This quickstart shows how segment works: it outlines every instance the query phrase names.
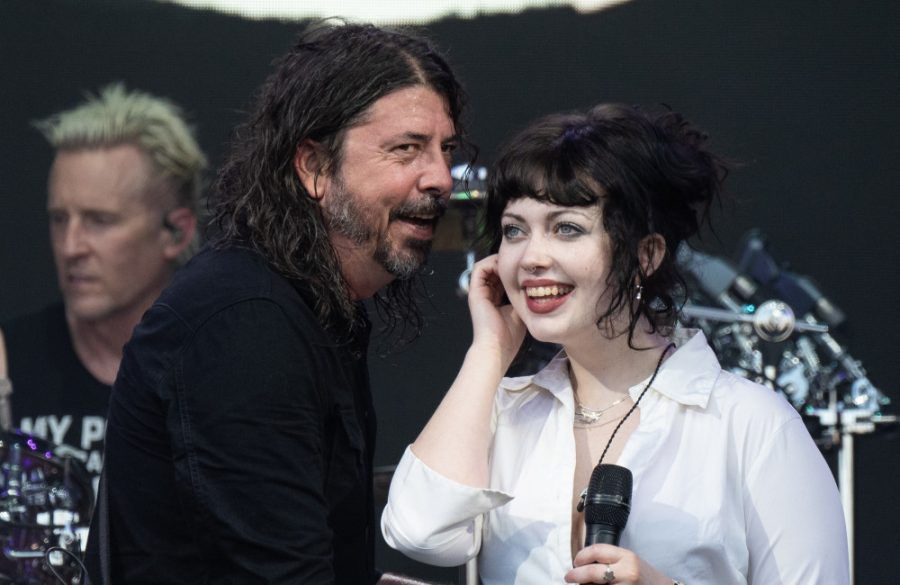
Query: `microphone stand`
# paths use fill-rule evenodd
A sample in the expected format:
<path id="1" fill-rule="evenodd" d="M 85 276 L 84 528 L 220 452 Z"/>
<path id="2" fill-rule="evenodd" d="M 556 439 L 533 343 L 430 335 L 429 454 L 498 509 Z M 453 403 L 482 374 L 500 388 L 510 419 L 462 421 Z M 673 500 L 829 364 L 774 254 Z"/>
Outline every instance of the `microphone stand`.
<path id="1" fill-rule="evenodd" d="M 460 210 L 460 226 L 461 242 L 466 248 L 466 267 L 458 277 L 457 286 L 457 294 L 464 299 L 468 294 L 471 275 L 476 259 L 474 244 L 478 232 L 477 219 L 479 211 L 483 204 L 487 185 L 487 168 L 479 166 L 459 165 L 450 170 L 454 181 L 454 185 L 449 202 L 450 207 Z"/>
<path id="2" fill-rule="evenodd" d="M 459 583 L 465 585 L 479 585 L 479 580 L 477 562 L 477 555 L 465 563 L 467 564 L 459 566 Z"/>

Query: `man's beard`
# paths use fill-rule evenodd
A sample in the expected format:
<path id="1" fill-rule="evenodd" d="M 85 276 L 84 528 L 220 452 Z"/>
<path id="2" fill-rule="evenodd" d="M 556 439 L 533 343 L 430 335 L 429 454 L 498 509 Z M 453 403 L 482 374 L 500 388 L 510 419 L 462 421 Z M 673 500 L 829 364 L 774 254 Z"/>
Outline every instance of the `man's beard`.
<path id="1" fill-rule="evenodd" d="M 323 208 L 327 228 L 330 232 L 340 234 L 356 245 L 363 246 L 375 241 L 373 259 L 389 273 L 399 279 L 410 279 L 417 273 L 426 260 L 431 247 L 431 240 L 408 238 L 402 242 L 395 242 L 389 238 L 390 223 L 408 216 L 426 214 L 433 214 L 436 222 L 446 211 L 446 202 L 442 199 L 427 197 L 417 201 L 408 201 L 390 211 L 387 228 L 381 233 L 372 222 L 378 215 L 357 196 L 346 188 L 342 181 L 336 181 L 334 192 L 324 199 Z"/>

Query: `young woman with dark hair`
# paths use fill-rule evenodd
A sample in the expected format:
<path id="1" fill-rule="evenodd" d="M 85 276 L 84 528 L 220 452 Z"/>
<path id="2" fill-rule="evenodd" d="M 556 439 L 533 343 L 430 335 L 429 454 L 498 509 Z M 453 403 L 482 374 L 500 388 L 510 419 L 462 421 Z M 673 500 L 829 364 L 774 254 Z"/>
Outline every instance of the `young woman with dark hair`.
<path id="1" fill-rule="evenodd" d="M 404 455 L 396 473 L 381 524 L 388 543 L 416 559 L 439 565 L 457 565 L 477 555 L 483 584 L 618 583 L 635 585 L 838 584 L 849 583 L 844 523 L 834 481 L 796 411 L 773 391 L 723 371 L 701 332 L 675 328 L 677 315 L 685 290 L 675 259 L 677 246 L 697 233 L 719 195 L 727 165 L 706 147 L 706 137 L 675 112 L 650 113 L 628 106 L 602 105 L 582 114 L 554 115 L 534 123 L 507 145 L 491 177 L 486 204 L 486 234 L 494 252 L 474 267 L 469 302 L 475 335 L 458 377 L 424 430 Z M 600 460 L 629 468 L 634 476 L 631 513 L 619 546 L 601 544 L 583 548 L 585 523 L 576 505 L 595 465 Z M 502 378 L 526 332 L 538 340 L 560 344 L 564 350 L 541 371 L 526 377 Z"/>

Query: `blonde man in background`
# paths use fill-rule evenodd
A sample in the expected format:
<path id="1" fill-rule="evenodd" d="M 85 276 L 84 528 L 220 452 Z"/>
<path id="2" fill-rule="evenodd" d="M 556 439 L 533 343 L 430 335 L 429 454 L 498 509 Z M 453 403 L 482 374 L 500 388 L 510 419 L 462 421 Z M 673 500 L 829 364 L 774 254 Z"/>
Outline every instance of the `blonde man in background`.
<path id="1" fill-rule="evenodd" d="M 177 105 L 141 91 L 129 91 L 121 84 L 111 84 L 73 109 L 63 111 L 35 124 L 56 152 L 49 174 L 47 207 L 50 237 L 62 301 L 0 325 L 0 339 L 5 338 L 6 354 L 0 341 L 0 379 L 8 377 L 14 389 L 11 400 L 13 426 L 58 445 L 60 454 L 70 454 L 84 461 L 96 484 L 101 468 L 108 396 L 122 357 L 122 348 L 142 316 L 170 280 L 176 269 L 197 250 L 197 220 L 202 171 L 207 161 Z"/>

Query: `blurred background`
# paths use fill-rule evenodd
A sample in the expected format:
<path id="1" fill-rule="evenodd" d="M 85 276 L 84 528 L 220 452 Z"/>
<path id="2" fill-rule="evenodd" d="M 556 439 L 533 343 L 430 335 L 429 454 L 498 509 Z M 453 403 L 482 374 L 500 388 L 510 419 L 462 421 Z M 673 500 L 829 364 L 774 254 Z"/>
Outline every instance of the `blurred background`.
<path id="1" fill-rule="evenodd" d="M 242 13 L 234 5 L 226 11 L 147 0 L 2 0 L 0 10 L 0 319 L 38 309 L 58 297 L 46 226 L 46 179 L 53 152 L 30 122 L 81 101 L 83 93 L 115 80 L 174 100 L 186 110 L 215 169 L 222 160 L 232 128 L 242 120 L 253 92 L 269 72 L 271 61 L 287 49 L 309 15 L 417 24 L 443 48 L 468 89 L 471 106 L 468 128 L 480 151 L 478 163 L 489 166 L 500 144 L 529 121 L 546 113 L 579 108 L 606 101 L 671 106 L 711 134 L 715 149 L 742 163 L 728 181 L 731 200 L 716 213 L 717 231 L 704 237 L 699 248 L 730 258 L 746 231 L 756 227 L 766 233 L 774 256 L 794 271 L 810 276 L 847 317 L 836 336 L 864 366 L 872 382 L 892 399 L 900 398 L 895 376 L 900 338 L 900 273 L 894 264 L 900 244 L 900 118 L 895 111 L 900 90 L 900 5 L 894 2 L 824 3 L 810 0 L 742 2 L 638 0 L 600 4 L 486 2 L 481 9 L 471 2 L 328 2 L 323 9 L 309 2 L 254 2 Z M 370 360 L 380 430 L 376 465 L 395 465 L 451 383 L 471 337 L 465 301 L 455 290 L 465 263 L 464 250 L 436 250 L 424 280 L 428 292 L 426 333 L 413 344 L 398 347 L 392 340 L 374 338 Z M 900 569 L 895 527 L 900 521 L 893 470 L 900 467 L 900 442 L 887 432 L 859 436 L 855 447 L 856 582 L 880 583 Z M 408 561 L 382 544 L 377 553 L 381 568 L 451 582 L 457 571 L 431 568 Z M 292 16 L 281 10 L 290 3 L 320 11 Z M 825 454 L 834 466 L 833 450 Z"/>

